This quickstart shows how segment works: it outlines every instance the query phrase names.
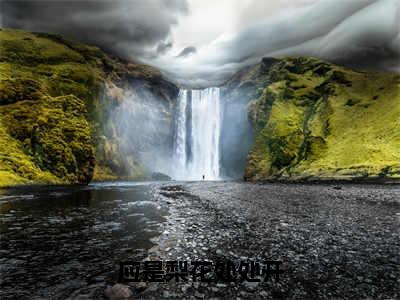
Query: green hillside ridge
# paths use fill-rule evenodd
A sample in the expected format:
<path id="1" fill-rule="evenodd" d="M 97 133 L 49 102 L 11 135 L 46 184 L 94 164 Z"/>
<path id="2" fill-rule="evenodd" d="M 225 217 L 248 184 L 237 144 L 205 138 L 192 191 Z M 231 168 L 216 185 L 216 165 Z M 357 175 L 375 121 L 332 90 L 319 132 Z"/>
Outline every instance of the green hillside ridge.
<path id="1" fill-rule="evenodd" d="M 78 98 L 72 95 L 56 97 L 43 97 L 32 102 L 31 100 L 19 101 L 11 105 L 0 105 L 0 114 L 2 118 L 2 125 L 8 129 L 8 138 L 13 137 L 15 141 L 9 141 L 11 145 L 18 146 L 15 150 L 20 152 L 23 148 L 25 160 L 15 159 L 13 151 L 7 151 L 9 156 L 4 155 L 1 159 L 2 164 L 8 161 L 8 170 L 12 170 L 20 177 L 40 182 L 42 178 L 57 182 L 62 182 L 58 178 L 71 183 L 88 183 L 92 177 L 94 165 L 94 150 L 89 123 L 85 118 L 85 104 Z M 33 163 L 39 172 L 35 175 L 34 168 L 25 168 L 25 162 Z M 43 171 L 50 172 L 53 176 L 42 177 Z M 2 143 L 0 147 L 8 149 L 9 143 Z M 14 160 L 11 164 L 10 158 Z"/>
<path id="2" fill-rule="evenodd" d="M 255 142 L 248 156 L 248 161 L 244 177 L 248 180 L 291 179 L 345 179 L 368 178 L 400 178 L 400 75 L 390 74 L 359 72 L 330 64 L 314 58 L 295 57 L 279 60 L 265 58 L 262 63 L 238 73 L 227 85 L 251 99 L 248 112 L 256 134 Z"/>
<path id="3" fill-rule="evenodd" d="M 160 108 L 161 112 L 162 131 L 152 138 L 160 144 L 168 144 L 171 138 L 170 128 L 173 123 L 173 109 L 178 90 L 176 86 L 165 80 L 159 71 L 151 67 L 124 61 L 106 54 L 98 48 L 67 40 L 57 35 L 27 32 L 18 30 L 0 29 L 0 187 L 21 184 L 41 183 L 64 184 L 85 184 L 92 180 L 101 180 L 127 178 L 134 179 L 146 178 L 146 169 L 135 156 L 125 157 L 119 149 L 119 137 L 115 135 L 114 125 L 108 118 L 108 112 L 123 101 L 123 92 L 126 88 L 135 89 L 141 98 L 140 88 L 144 87 L 164 102 Z M 294 57 L 282 59 L 264 58 L 261 63 L 241 70 L 223 87 L 225 97 L 233 99 L 244 98 L 249 99 L 249 116 L 254 127 L 255 141 L 249 154 L 244 177 L 249 180 L 292 179 L 400 178 L 400 75 L 359 72 L 330 64 L 314 58 Z"/>
<path id="4" fill-rule="evenodd" d="M 176 87 L 163 79 L 161 73 L 152 67 L 126 62 L 103 53 L 99 48 L 67 40 L 59 36 L 42 33 L 31 33 L 19 30 L 0 29 L 0 187 L 28 183 L 87 183 L 93 179 L 114 179 L 126 176 L 143 177 L 143 171 L 139 161 L 135 164 L 137 168 L 128 173 L 120 168 L 123 164 L 118 154 L 116 137 L 109 136 L 104 132 L 102 122 L 110 108 L 122 101 L 120 96 L 112 91 L 123 88 L 138 80 L 166 99 L 175 92 Z"/>

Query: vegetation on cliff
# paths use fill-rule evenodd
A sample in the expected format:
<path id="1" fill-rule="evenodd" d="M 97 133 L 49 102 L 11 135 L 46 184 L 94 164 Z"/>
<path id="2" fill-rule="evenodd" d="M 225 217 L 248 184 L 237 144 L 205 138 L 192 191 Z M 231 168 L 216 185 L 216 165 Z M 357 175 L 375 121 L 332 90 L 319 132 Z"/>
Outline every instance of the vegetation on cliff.
<path id="1" fill-rule="evenodd" d="M 400 178 L 400 76 L 395 74 L 387 74 L 359 72 L 330 64 L 314 58 L 294 57 L 280 60 L 266 58 L 258 65 L 244 70 L 236 75 L 228 84 L 232 89 L 241 90 L 249 97 L 253 99 L 249 104 L 249 115 L 256 133 L 255 142 L 248 156 L 248 161 L 245 172 L 245 178 L 251 180 L 261 180 L 281 178 L 301 179 L 310 178 L 333 178 L 337 179 L 354 178 Z"/>
<path id="2" fill-rule="evenodd" d="M 67 40 L 57 35 L 24 32 L 19 30 L 0 29 L 0 187 L 28 183 L 86 183 L 93 179 L 143 178 L 147 173 L 138 156 L 128 155 L 120 149 L 121 143 L 116 126 L 108 114 L 124 100 L 123 92 L 128 88 L 143 100 L 149 92 L 154 99 L 164 99 L 163 103 L 152 106 L 160 117 L 160 127 L 148 133 L 158 146 L 170 143 L 162 137 L 169 137 L 172 120 L 172 103 L 178 92 L 177 87 L 164 79 L 159 71 L 147 66 L 125 62 L 104 53 L 98 48 Z M 242 69 L 223 87 L 225 99 L 251 99 L 248 108 L 254 131 L 255 140 L 247 159 L 245 178 L 253 180 L 284 178 L 400 178 L 400 75 L 359 72 L 330 64 L 314 58 L 294 57 L 283 59 L 264 58 L 260 64 Z M 147 136 L 143 151 L 154 146 Z"/>
<path id="3" fill-rule="evenodd" d="M 117 146 L 115 137 L 106 134 L 102 122 L 110 108 L 122 101 L 119 95 L 106 95 L 105 87 L 112 87 L 116 90 L 133 85 L 137 81 L 165 98 L 173 98 L 176 87 L 163 79 L 160 72 L 150 67 L 126 62 L 103 53 L 99 48 L 67 40 L 59 36 L 41 33 L 31 33 L 18 30 L 0 29 L 0 187 L 18 184 L 31 183 L 88 183 L 96 175 L 99 180 L 134 174 L 140 178 L 142 170 L 140 165 L 128 175 L 119 169 L 123 164 L 115 153 Z M 107 88 L 107 93 L 113 90 Z"/>

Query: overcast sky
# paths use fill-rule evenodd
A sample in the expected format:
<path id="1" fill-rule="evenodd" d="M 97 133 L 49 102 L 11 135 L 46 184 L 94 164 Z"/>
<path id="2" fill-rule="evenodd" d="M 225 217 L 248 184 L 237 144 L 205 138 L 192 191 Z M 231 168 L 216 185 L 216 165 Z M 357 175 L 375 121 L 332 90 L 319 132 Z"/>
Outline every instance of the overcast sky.
<path id="1" fill-rule="evenodd" d="M 400 0 L 120 0 L 108 1 L 90 0 L 86 1 L 30 0 L 2 0 L 0 9 L 2 26 L 23 29 L 58 33 L 88 43 L 97 45 L 107 51 L 128 59 L 144 62 L 160 68 L 179 83 L 205 86 L 218 84 L 244 65 L 254 63 L 264 56 L 309 55 L 360 69 L 369 69 L 399 71 L 400 39 L 399 29 L 400 23 Z"/>

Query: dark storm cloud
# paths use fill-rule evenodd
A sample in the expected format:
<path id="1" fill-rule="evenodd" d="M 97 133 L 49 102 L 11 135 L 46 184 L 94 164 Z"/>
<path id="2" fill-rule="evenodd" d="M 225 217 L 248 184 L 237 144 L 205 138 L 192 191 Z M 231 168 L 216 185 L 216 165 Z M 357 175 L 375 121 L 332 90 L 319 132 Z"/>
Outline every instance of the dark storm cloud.
<path id="1" fill-rule="evenodd" d="M 188 69 L 185 65 L 176 65 L 175 69 L 168 69 L 179 83 L 194 86 L 209 86 L 211 79 L 214 84 L 221 83 L 243 66 L 255 63 L 265 56 L 281 57 L 298 55 L 318 57 L 336 63 L 363 70 L 395 71 L 400 72 L 400 0 L 321 0 L 304 7 L 300 7 L 263 19 L 259 22 L 238 32 L 232 36 L 216 41 L 212 44 L 199 50 L 197 54 L 191 60 L 192 68 Z"/>
<path id="2" fill-rule="evenodd" d="M 192 46 L 187 46 L 189 47 L 185 47 L 176 57 L 187 57 L 191 55 L 196 53 L 197 51 L 197 49 L 196 48 Z"/>
<path id="3" fill-rule="evenodd" d="M 163 54 L 167 52 L 172 48 L 173 44 L 171 41 L 165 41 L 167 42 L 162 43 L 164 42 L 158 44 L 156 52 L 157 56 L 159 54 Z"/>
<path id="4" fill-rule="evenodd" d="M 171 27 L 176 24 L 179 16 L 188 12 L 186 0 L 108 0 L 68 1 L 46 0 L 29 1 L 23 0 L 2 0 L 1 5 L 1 19 L 2 27 L 18 28 L 33 31 L 42 31 L 62 34 L 66 36 L 86 43 L 98 45 L 105 50 L 129 59 L 153 57 L 168 50 L 172 45 L 170 38 Z"/>
<path id="5" fill-rule="evenodd" d="M 270 18 L 263 22 L 250 27 L 240 33 L 230 40 L 222 42 L 216 45 L 216 59 L 219 64 L 234 63 L 240 63 L 252 58 L 267 55 L 312 55 L 335 61 L 339 61 L 359 63 L 370 63 L 369 58 L 376 57 L 375 61 L 380 58 L 392 56 L 398 54 L 398 49 L 394 49 L 391 45 L 399 33 L 399 14 L 400 0 L 377 0 L 325 1 L 321 0 L 308 9 L 300 9 L 294 12 L 274 18 Z"/>

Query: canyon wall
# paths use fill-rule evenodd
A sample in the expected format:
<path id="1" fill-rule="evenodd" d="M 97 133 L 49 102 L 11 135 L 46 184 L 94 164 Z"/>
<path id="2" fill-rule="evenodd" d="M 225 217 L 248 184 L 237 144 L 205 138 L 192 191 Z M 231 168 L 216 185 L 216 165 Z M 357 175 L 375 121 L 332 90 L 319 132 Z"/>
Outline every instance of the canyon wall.
<path id="1" fill-rule="evenodd" d="M 400 178 L 400 76 L 396 74 L 358 72 L 312 58 L 294 57 L 279 60 L 271 58 L 264 58 L 261 63 L 242 70 L 223 86 L 227 90 L 226 97 L 233 100 L 244 97 L 241 101 L 247 101 L 248 117 L 253 127 L 254 141 L 249 147 L 250 151 L 246 159 L 244 179 L 251 180 L 288 179 L 355 179 Z M 230 124 L 235 127 L 235 123 Z"/>
<path id="2" fill-rule="evenodd" d="M 163 77 L 159 71 L 151 67 L 122 60 L 102 52 L 99 48 L 70 41 L 57 35 L 0 29 L 0 186 L 35 183 L 86 184 L 92 180 L 137 179 L 150 179 L 153 173 L 175 174 L 178 164 L 173 161 L 177 136 L 178 87 Z M 313 58 L 293 57 L 283 59 L 265 58 L 258 64 L 242 69 L 221 87 L 195 92 L 200 95 L 197 111 L 204 114 L 198 118 L 191 118 L 186 131 L 191 133 L 192 121 L 199 118 L 197 135 L 205 135 L 199 141 L 202 151 L 195 163 L 210 161 L 209 157 L 201 158 L 204 153 L 217 152 L 208 146 L 209 139 L 218 151 L 218 179 L 262 180 L 400 178 L 400 76 L 396 74 L 358 72 Z M 209 97 L 209 91 L 218 91 L 218 97 Z M 213 131 L 218 138 L 206 139 Z M 218 115 L 211 115 L 209 109 L 218 110 Z M 218 101 L 218 109 L 210 102 Z M 215 122 L 204 122 L 212 118 Z M 201 170 L 197 177 L 206 172 Z"/>
<path id="3" fill-rule="evenodd" d="M 40 33 L 31 33 L 18 30 L 0 29 L 0 186 L 33 183 L 87 183 L 93 179 L 99 180 L 124 178 L 137 179 L 148 177 L 153 168 L 147 164 L 156 156 L 160 157 L 172 147 L 171 137 L 174 129 L 173 115 L 178 89 L 175 85 L 165 80 L 158 70 L 144 65 L 126 62 L 106 54 L 96 47 L 85 45 L 64 39 L 60 36 Z M 130 120 L 131 127 L 126 127 L 125 120 Z M 160 153 L 152 151 L 163 148 Z M 144 113 L 138 114 L 139 107 Z M 142 119 L 131 119 L 140 116 Z M 129 136 L 129 144 L 125 139 Z"/>

